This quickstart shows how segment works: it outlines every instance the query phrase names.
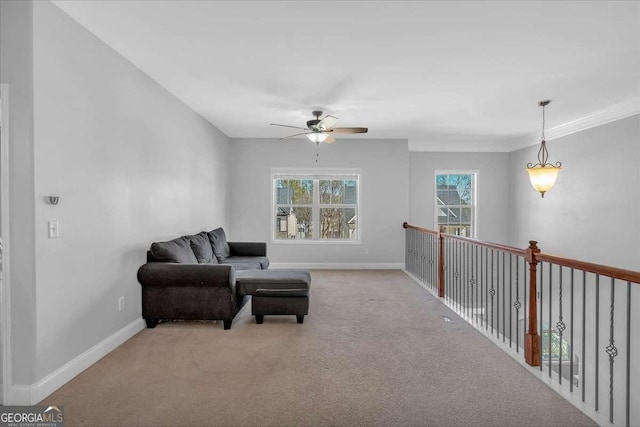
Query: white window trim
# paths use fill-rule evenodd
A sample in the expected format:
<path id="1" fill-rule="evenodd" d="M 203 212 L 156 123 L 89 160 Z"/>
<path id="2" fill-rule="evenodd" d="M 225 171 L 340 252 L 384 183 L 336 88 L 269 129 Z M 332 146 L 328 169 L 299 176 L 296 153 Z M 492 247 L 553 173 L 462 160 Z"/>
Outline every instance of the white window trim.
<path id="1" fill-rule="evenodd" d="M 437 175 L 457 175 L 465 174 L 467 175 L 472 174 L 475 176 L 475 180 L 473 190 L 473 226 L 472 230 L 474 231 L 473 236 L 468 236 L 478 240 L 479 232 L 478 210 L 479 208 L 478 197 L 479 179 L 479 170 L 469 169 L 455 169 L 453 170 L 435 170 L 433 177 L 433 192 L 434 214 L 434 229 L 439 231 L 438 216 L 438 207 L 436 199 L 437 197 Z"/>
<path id="2" fill-rule="evenodd" d="M 270 186 L 271 190 L 270 241 L 271 244 L 284 245 L 361 245 L 363 225 L 362 218 L 362 205 L 361 201 L 362 187 L 362 170 L 359 168 L 301 168 L 279 167 L 271 168 Z M 353 240 L 332 239 L 328 240 L 314 239 L 275 239 L 275 209 L 276 191 L 274 183 L 275 178 L 285 178 L 289 176 L 293 178 L 298 178 L 302 175 L 313 176 L 312 179 L 325 177 L 330 178 L 350 177 L 357 176 L 357 218 L 358 222 L 357 229 L 357 239 Z M 315 199 L 315 197 L 320 195 L 313 194 Z"/>

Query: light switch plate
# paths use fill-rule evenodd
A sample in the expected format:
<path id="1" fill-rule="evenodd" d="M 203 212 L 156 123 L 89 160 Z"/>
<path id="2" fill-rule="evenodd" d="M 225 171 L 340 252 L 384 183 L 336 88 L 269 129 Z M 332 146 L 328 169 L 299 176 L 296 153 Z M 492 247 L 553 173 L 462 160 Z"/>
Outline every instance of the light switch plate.
<path id="1" fill-rule="evenodd" d="M 57 221 L 49 221 L 48 224 L 48 237 L 51 238 L 58 238 L 59 236 L 59 222 Z"/>

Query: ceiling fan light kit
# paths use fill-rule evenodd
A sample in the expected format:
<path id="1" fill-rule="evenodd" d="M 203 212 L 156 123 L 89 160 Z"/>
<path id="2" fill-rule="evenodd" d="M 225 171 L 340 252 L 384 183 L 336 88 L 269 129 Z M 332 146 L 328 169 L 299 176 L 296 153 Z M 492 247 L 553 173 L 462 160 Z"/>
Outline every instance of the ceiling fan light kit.
<path id="1" fill-rule="evenodd" d="M 312 142 L 317 143 L 324 142 L 327 138 L 329 135 L 325 132 L 316 132 L 314 133 L 310 133 L 306 135 Z"/>

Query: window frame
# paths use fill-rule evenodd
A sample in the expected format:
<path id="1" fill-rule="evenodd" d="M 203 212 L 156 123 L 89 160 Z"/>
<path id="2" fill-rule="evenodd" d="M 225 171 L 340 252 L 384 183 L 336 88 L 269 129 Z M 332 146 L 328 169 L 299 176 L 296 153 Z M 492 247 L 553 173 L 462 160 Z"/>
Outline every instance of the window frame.
<path id="1" fill-rule="evenodd" d="M 271 188 L 270 243 L 275 244 L 283 244 L 287 245 L 294 244 L 318 244 L 322 245 L 333 244 L 346 245 L 361 244 L 362 232 L 362 205 L 361 201 L 362 187 L 362 170 L 358 168 L 279 168 L 271 168 L 270 184 Z M 312 200 L 311 204 L 302 207 L 312 207 L 312 218 L 319 223 L 314 223 L 313 236 L 319 235 L 320 227 L 319 221 L 320 217 L 320 209 L 333 206 L 344 207 L 345 204 L 336 205 L 320 203 L 319 184 L 315 185 L 315 180 L 332 179 L 352 179 L 356 181 L 356 202 L 355 206 L 357 219 L 356 228 L 356 239 L 322 239 L 318 237 L 307 239 L 276 239 L 276 224 L 277 194 L 276 179 L 287 179 L 310 180 L 314 181 Z"/>
<path id="2" fill-rule="evenodd" d="M 477 239 L 479 235 L 478 209 L 479 205 L 478 200 L 479 176 L 479 170 L 470 170 L 458 169 L 450 170 L 434 170 L 433 183 L 434 223 L 434 229 L 440 231 L 440 226 L 438 222 L 438 214 L 439 208 L 443 206 L 452 207 L 460 207 L 463 205 L 439 205 L 437 200 L 438 196 L 437 175 L 474 175 L 472 194 L 473 202 L 471 206 L 472 210 L 471 217 L 472 225 L 471 223 L 472 235 L 466 237 Z"/>

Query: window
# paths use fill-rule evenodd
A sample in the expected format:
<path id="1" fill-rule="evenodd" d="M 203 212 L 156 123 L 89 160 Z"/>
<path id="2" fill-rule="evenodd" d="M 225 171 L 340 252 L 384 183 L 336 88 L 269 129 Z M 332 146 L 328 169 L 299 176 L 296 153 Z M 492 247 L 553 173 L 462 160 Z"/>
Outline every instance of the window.
<path id="1" fill-rule="evenodd" d="M 465 171 L 461 172 L 437 171 L 435 179 L 436 183 L 435 199 L 436 213 L 436 227 L 439 229 L 444 226 L 445 233 L 450 234 L 468 237 L 476 237 L 476 226 L 475 222 L 477 177 L 477 173 Z"/>
<path id="2" fill-rule="evenodd" d="M 289 170 L 280 169 L 272 171 L 274 211 L 273 226 L 273 241 L 304 241 L 359 242 L 359 197 L 360 171 L 336 169 L 326 170 Z"/>

